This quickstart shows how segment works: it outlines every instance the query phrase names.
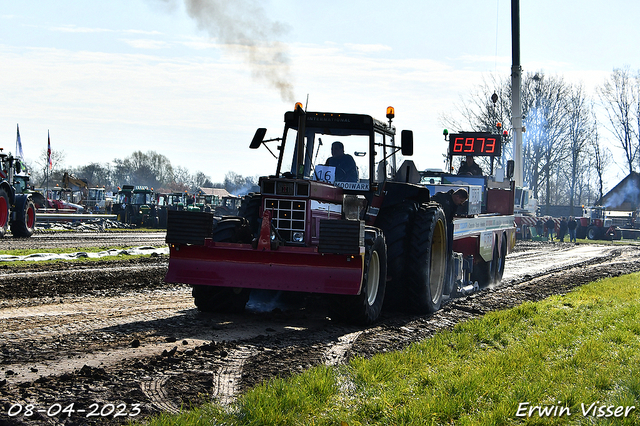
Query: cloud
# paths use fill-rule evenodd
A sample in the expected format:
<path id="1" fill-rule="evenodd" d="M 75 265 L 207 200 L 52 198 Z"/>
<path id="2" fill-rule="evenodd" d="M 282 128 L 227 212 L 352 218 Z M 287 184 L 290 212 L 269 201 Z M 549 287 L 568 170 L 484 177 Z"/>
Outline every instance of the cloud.
<path id="1" fill-rule="evenodd" d="M 132 47 L 140 49 L 165 49 L 171 47 L 171 43 L 165 42 L 165 41 L 145 39 L 121 39 L 121 41 L 127 44 Z"/>
<path id="2" fill-rule="evenodd" d="M 379 44 L 357 44 L 347 43 L 343 46 L 352 51 L 363 53 L 375 53 L 379 52 L 392 51 L 392 49 L 390 46 Z"/>
<path id="3" fill-rule="evenodd" d="M 162 35 L 162 33 L 158 31 L 148 31 L 135 29 L 121 30 L 115 30 L 111 29 L 99 28 L 80 27 L 73 25 L 68 25 L 66 26 L 48 27 L 49 30 L 54 32 L 73 33 L 115 33 L 132 34 L 155 35 Z"/>
<path id="4" fill-rule="evenodd" d="M 50 31 L 58 32 L 71 33 L 111 33 L 116 31 L 110 29 L 98 28 L 78 27 L 74 25 L 70 25 L 68 26 L 49 27 Z"/>

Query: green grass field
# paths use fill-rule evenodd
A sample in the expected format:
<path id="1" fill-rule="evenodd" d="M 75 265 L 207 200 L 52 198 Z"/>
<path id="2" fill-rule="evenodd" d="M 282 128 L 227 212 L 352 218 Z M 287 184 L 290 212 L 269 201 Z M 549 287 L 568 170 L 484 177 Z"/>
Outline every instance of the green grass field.
<path id="1" fill-rule="evenodd" d="M 150 421 L 148 425 L 413 425 L 610 424 L 633 425 L 640 423 L 640 273 L 588 284 L 564 296 L 556 296 L 537 303 L 526 303 L 516 308 L 488 314 L 479 319 L 466 322 L 400 352 L 381 354 L 369 359 L 357 358 L 340 367 L 320 366 L 285 380 L 273 379 L 242 395 L 233 406 L 223 407 L 214 404 L 192 410 L 177 416 L 162 415 Z"/>

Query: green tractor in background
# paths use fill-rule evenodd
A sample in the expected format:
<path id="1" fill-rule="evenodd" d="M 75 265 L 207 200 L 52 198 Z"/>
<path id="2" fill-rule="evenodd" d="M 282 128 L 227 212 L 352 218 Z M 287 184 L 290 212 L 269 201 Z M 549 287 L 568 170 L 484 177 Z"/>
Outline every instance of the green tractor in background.
<path id="1" fill-rule="evenodd" d="M 113 213 L 118 215 L 118 221 L 128 224 L 140 227 L 148 227 L 157 228 L 159 225 L 158 210 L 155 203 L 153 189 L 146 186 L 123 185 L 118 191 L 115 202 L 113 206 Z"/>

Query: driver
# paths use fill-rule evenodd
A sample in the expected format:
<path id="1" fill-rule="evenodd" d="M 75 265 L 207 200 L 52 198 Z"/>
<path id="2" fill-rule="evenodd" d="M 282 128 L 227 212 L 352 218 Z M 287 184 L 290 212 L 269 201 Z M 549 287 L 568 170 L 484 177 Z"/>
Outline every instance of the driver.
<path id="1" fill-rule="evenodd" d="M 461 164 L 457 174 L 460 175 L 483 176 L 483 172 L 479 165 L 474 162 L 474 158 L 471 154 L 466 156 L 466 161 L 461 162 Z"/>
<path id="2" fill-rule="evenodd" d="M 336 167 L 335 178 L 336 182 L 358 182 L 358 174 L 355 162 L 352 156 L 344 153 L 344 146 L 341 142 L 337 141 L 332 143 L 331 150 L 332 156 L 327 159 L 325 165 Z"/>

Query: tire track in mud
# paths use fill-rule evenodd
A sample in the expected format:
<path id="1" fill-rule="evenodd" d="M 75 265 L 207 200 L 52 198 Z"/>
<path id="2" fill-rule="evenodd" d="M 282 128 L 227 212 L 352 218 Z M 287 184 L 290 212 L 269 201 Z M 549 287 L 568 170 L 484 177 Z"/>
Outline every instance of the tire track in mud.
<path id="1" fill-rule="evenodd" d="M 348 351 L 354 343 L 363 332 L 364 331 L 356 331 L 358 332 L 349 333 L 339 337 L 338 339 L 338 343 L 332 344 L 326 351 L 324 356 L 326 360 L 326 365 L 339 365 L 345 362 L 345 357 Z"/>
<path id="2" fill-rule="evenodd" d="M 233 402 L 239 390 L 240 383 L 242 376 L 243 367 L 246 361 L 257 352 L 256 348 L 249 346 L 240 346 L 232 350 L 225 360 L 225 364 L 214 376 L 213 380 L 214 384 L 212 393 L 212 397 L 219 403 L 223 405 L 227 405 Z"/>
<path id="3" fill-rule="evenodd" d="M 141 382 L 140 387 L 142 391 L 149 399 L 151 403 L 161 411 L 176 414 L 180 412 L 179 408 L 170 398 L 165 390 L 164 385 L 170 380 L 170 376 L 163 376 L 159 378 Z"/>

